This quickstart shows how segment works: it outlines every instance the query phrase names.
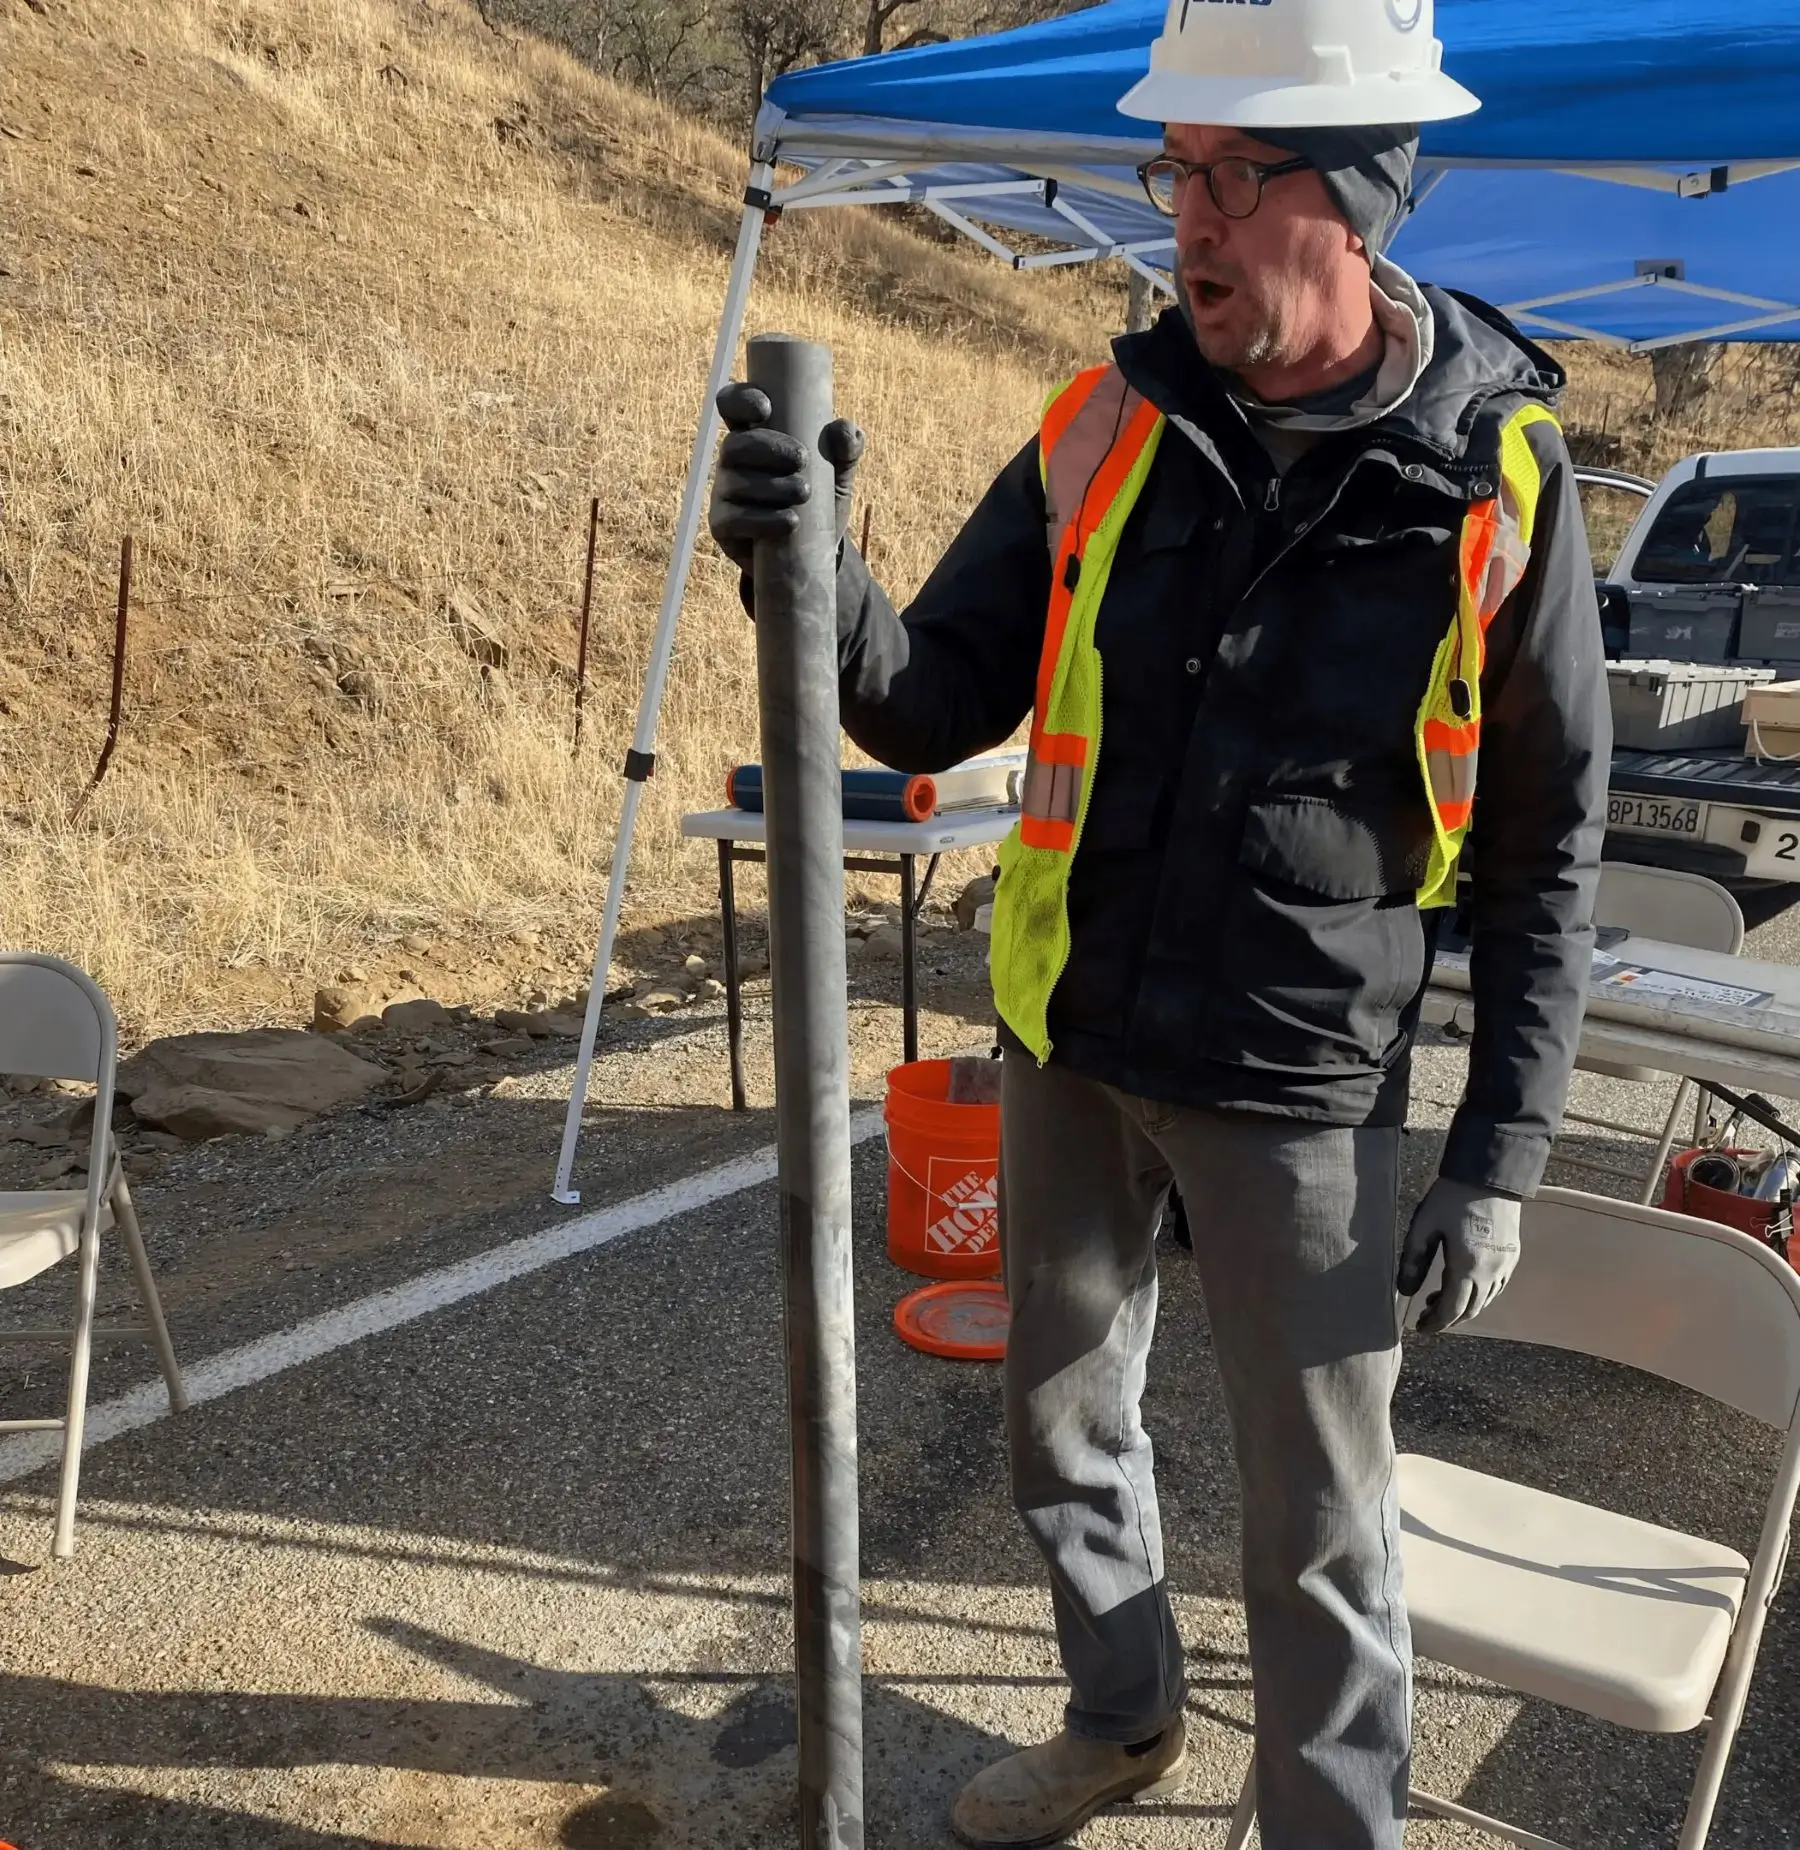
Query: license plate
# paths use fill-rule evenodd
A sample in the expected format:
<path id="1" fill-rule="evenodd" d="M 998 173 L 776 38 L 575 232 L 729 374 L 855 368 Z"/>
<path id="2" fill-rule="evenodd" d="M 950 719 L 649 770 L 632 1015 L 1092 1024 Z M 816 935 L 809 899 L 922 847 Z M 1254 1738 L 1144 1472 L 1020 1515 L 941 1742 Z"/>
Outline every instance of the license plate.
<path id="1" fill-rule="evenodd" d="M 1705 805 L 1642 796 L 1613 795 L 1608 798 L 1608 825 L 1612 827 L 1671 837 L 1700 837 L 1704 831 L 1707 810 Z"/>

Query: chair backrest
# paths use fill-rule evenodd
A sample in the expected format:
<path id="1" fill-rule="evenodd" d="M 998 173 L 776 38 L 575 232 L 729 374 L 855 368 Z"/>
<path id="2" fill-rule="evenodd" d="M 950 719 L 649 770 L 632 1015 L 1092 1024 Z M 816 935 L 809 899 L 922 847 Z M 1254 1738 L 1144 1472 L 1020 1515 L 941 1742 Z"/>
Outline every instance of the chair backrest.
<path id="1" fill-rule="evenodd" d="M 1506 1291 L 1478 1318 L 1457 1328 L 1459 1334 L 1542 1344 L 1627 1364 L 1676 1382 L 1784 1431 L 1800 1430 L 1800 1277 L 1777 1254 L 1746 1235 L 1710 1221 L 1563 1189 L 1545 1189 L 1524 1208 L 1522 1259 Z"/>
<path id="2" fill-rule="evenodd" d="M 1594 913 L 1596 925 L 1623 927 L 1632 934 L 1692 948 L 1735 954 L 1741 950 L 1746 924 L 1734 895 L 1716 882 L 1687 872 L 1608 861 L 1601 866 Z"/>
<path id="3" fill-rule="evenodd" d="M 0 1073 L 94 1082 L 110 1092 L 116 1049 L 116 1021 L 106 997 L 86 974 L 72 964 L 42 953 L 0 951 Z"/>

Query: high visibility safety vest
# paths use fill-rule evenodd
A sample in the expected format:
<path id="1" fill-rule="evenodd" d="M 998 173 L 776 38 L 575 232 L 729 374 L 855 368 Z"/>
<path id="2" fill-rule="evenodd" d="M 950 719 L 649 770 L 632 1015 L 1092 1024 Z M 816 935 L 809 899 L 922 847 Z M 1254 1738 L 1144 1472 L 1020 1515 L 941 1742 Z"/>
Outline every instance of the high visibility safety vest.
<path id="1" fill-rule="evenodd" d="M 1040 429 L 1040 463 L 1045 490 L 1052 587 L 1038 672 L 1020 821 L 1002 847 L 989 954 L 998 1013 L 1040 1061 L 1049 1055 L 1048 1005 L 1071 949 L 1065 897 L 1101 746 L 1101 665 L 1094 630 L 1122 530 L 1147 478 L 1166 425 L 1161 413 L 1129 387 L 1115 366 L 1081 372 L 1047 400 Z M 1457 861 L 1473 810 L 1481 719 L 1480 681 L 1488 627 L 1526 568 L 1542 478 L 1525 433 L 1531 423 L 1556 420 L 1542 405 L 1526 405 L 1504 425 L 1497 492 L 1471 503 L 1461 526 L 1456 611 L 1437 653 L 1415 726 L 1417 755 L 1433 826 L 1433 842 L 1417 902 L 1422 907 L 1446 906 L 1454 900 Z"/>

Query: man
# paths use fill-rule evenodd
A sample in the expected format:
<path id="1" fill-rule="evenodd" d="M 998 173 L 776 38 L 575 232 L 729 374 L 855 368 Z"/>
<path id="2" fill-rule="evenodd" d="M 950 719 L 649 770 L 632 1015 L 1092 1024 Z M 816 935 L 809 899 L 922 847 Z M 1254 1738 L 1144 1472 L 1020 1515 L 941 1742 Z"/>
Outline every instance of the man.
<path id="1" fill-rule="evenodd" d="M 1373 93 L 1426 120 L 1474 105 L 1437 70 L 1429 4 L 1378 9 L 1361 0 L 1284 0 L 1283 12 L 1174 2 L 1147 79 L 1123 106 L 1165 121 L 1165 157 L 1145 164 L 1146 189 L 1174 219 L 1182 306 L 1051 397 L 1038 435 L 1005 467 L 902 619 L 846 544 L 838 578 L 844 726 L 886 764 L 931 772 L 1033 725 L 1020 829 L 1002 851 L 991 958 L 1003 1033 L 1002 1243 L 1013 1318 L 1005 1383 L 1014 1501 L 1047 1560 L 1070 1698 L 1063 1732 L 978 1774 L 956 1802 L 955 1830 L 971 1846 L 1051 1844 L 1112 1801 L 1173 1790 L 1184 1774 L 1183 1659 L 1166 1591 L 1151 1452 L 1138 1412 L 1156 1307 L 1154 1225 L 1171 1183 L 1186 1201 L 1239 1463 L 1261 1835 L 1267 1850 L 1395 1850 L 1404 1827 L 1410 1733 L 1410 1644 L 1402 1598 L 1389 1404 L 1399 1364 L 1400 1306 L 1441 1253 L 1444 1271 L 1420 1327 L 1441 1330 L 1490 1303 L 1516 1264 L 1521 1200 L 1537 1188 L 1560 1115 L 1579 1025 L 1609 750 L 1600 627 L 1575 486 L 1550 406 L 1563 375 L 1491 308 L 1416 284 L 1378 253 L 1409 196 L 1415 130 L 1341 127 Z M 1460 863 L 1466 877 L 1478 1028 L 1438 1178 L 1399 1242 L 1396 1158 L 1421 995 Z M 711 525 L 739 561 L 804 498 L 799 445 L 758 428 L 767 403 L 733 386 Z M 840 425 L 825 434 L 845 501 L 861 434 Z M 1297 43 L 1283 66 L 1282 23 L 1357 41 Z"/>

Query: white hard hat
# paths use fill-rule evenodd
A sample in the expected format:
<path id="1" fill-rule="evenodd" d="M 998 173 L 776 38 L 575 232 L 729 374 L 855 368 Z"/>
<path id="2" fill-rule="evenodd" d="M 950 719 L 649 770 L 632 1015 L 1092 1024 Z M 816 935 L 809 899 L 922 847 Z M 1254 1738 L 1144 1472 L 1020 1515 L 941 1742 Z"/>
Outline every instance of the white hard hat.
<path id="1" fill-rule="evenodd" d="M 1478 98 L 1441 71 L 1442 45 L 1433 35 L 1433 0 L 1170 0 L 1162 34 L 1152 43 L 1150 71 L 1116 105 L 1126 115 L 1159 122 L 1222 125 L 1249 129 L 1360 126 L 1427 122 L 1465 115 L 1480 107 Z"/>

